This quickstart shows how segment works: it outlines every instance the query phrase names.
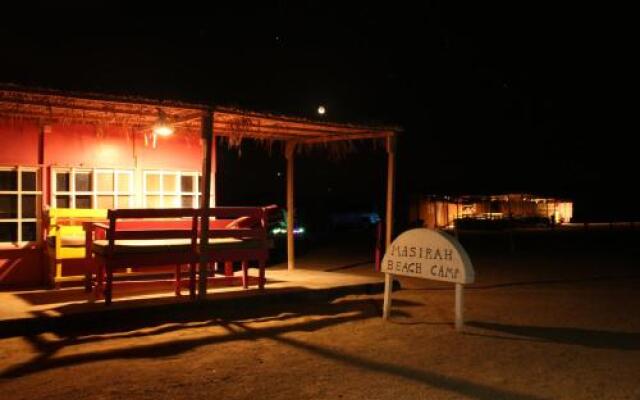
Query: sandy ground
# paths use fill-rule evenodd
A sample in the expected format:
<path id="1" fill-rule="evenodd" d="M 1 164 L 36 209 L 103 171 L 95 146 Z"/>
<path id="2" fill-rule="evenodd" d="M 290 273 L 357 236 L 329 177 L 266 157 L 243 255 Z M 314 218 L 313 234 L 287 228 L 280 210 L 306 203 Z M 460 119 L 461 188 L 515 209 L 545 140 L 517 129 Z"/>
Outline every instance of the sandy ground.
<path id="1" fill-rule="evenodd" d="M 460 236 L 477 269 L 477 282 L 466 290 L 467 327 L 463 334 L 453 331 L 453 292 L 448 285 L 405 279 L 395 295 L 391 322 L 381 321 L 381 295 L 354 295 L 295 304 L 263 303 L 231 310 L 195 310 L 187 315 L 150 315 L 88 327 L 71 326 L 29 336 L 0 338 L 0 395 L 2 399 L 163 399 L 167 398 L 284 399 L 640 399 L 640 265 L 639 232 L 602 232 L 595 234 L 523 234 L 514 238 L 516 251 L 512 254 L 508 235 L 478 235 Z M 323 265 L 327 253 L 338 267 L 342 261 L 345 272 L 367 273 L 368 264 L 354 262 L 363 246 L 344 241 L 325 252 L 310 251 L 301 259 L 300 266 Z M 359 255 L 366 261 L 366 250 Z"/>

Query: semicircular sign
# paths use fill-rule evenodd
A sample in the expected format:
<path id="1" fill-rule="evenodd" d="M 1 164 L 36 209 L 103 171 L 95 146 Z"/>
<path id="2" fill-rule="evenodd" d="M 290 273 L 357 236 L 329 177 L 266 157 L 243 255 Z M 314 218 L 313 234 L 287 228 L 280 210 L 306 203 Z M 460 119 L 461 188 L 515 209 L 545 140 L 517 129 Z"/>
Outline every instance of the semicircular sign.
<path id="1" fill-rule="evenodd" d="M 472 283 L 476 277 L 470 260 L 465 250 L 455 238 L 445 233 L 424 228 L 419 228 L 407 231 L 398 236 L 391 244 L 384 256 L 381 267 L 381 272 L 418 278 L 460 283 Z"/>

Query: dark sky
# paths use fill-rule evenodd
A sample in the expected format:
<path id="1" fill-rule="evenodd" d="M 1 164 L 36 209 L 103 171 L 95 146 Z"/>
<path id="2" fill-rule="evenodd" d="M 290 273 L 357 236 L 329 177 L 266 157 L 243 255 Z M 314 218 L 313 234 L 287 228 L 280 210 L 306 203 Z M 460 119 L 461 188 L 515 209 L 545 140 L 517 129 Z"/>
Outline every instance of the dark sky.
<path id="1" fill-rule="evenodd" d="M 17 12 L 0 26 L 0 81 L 47 87 L 203 101 L 312 117 L 319 103 L 328 108 L 327 120 L 390 123 L 403 126 L 399 162 L 399 201 L 404 204 L 410 193 L 481 193 L 519 191 L 574 197 L 578 202 L 575 213 L 590 216 L 629 215 L 634 205 L 610 201 L 631 194 L 635 146 L 626 145 L 626 135 L 604 119 L 603 97 L 616 77 L 610 76 L 613 50 L 597 10 L 586 13 L 578 7 L 516 2 L 390 2 L 272 1 L 208 6 L 156 2 L 134 8 L 126 3 L 97 1 L 89 9 L 82 1 L 64 6 L 45 4 L 37 12 Z M 300 162 L 299 195 L 303 201 L 344 203 L 370 207 L 378 203 L 384 189 L 384 153 L 367 151 L 342 162 L 328 162 L 319 154 Z M 241 158 L 235 153 L 224 154 L 223 196 L 235 203 L 256 189 L 257 198 L 276 201 L 282 190 L 281 179 L 273 181 L 284 165 L 277 151 L 271 157 L 248 145 Z M 233 182 L 248 181 L 241 188 Z"/>

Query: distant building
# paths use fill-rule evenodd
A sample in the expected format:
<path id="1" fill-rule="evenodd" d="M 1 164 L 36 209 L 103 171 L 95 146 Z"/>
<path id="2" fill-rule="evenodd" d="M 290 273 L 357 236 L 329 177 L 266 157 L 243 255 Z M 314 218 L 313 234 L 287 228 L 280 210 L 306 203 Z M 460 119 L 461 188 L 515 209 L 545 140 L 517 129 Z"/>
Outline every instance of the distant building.
<path id="1" fill-rule="evenodd" d="M 529 194 L 502 194 L 500 195 L 482 195 L 446 196 L 426 195 L 415 198 L 410 207 L 410 219 L 415 225 L 436 228 L 453 226 L 456 220 L 502 220 L 506 219 L 527 222 L 547 222 L 551 224 L 560 224 L 571 221 L 573 214 L 573 204 L 572 200 L 536 196 Z"/>

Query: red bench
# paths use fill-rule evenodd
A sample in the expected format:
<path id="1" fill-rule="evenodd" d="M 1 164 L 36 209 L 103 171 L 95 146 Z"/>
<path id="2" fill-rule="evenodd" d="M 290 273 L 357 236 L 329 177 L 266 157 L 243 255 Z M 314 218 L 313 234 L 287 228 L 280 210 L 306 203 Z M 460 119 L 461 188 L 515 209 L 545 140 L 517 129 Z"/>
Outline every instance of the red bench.
<path id="1" fill-rule="evenodd" d="M 103 296 L 107 305 L 112 301 L 114 270 L 130 267 L 144 267 L 176 265 L 176 295 L 180 295 L 181 283 L 181 266 L 189 265 L 189 290 L 191 297 L 195 298 L 196 276 L 196 266 L 200 260 L 199 244 L 201 230 L 199 225 L 202 210 L 196 209 L 124 209 L 108 211 L 108 224 L 88 224 L 95 233 L 90 245 L 97 269 L 95 292 L 97 297 Z M 268 214 L 277 207 L 271 206 L 262 208 L 254 207 L 219 207 L 210 209 L 209 238 L 209 246 L 206 253 L 205 262 L 209 264 L 215 262 L 242 262 L 243 286 L 248 288 L 248 266 L 250 261 L 257 261 L 259 269 L 259 287 L 263 289 L 265 281 L 265 267 L 270 245 L 266 232 Z"/>

